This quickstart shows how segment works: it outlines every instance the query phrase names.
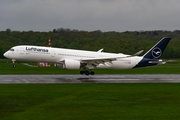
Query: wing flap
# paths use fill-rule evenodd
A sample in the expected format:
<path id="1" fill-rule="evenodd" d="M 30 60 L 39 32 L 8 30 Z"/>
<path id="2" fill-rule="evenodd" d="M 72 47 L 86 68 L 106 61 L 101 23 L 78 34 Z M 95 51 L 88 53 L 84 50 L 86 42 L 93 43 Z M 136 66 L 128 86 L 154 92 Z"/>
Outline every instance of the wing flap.
<path id="1" fill-rule="evenodd" d="M 101 57 L 99 58 L 84 58 L 80 60 L 83 61 L 90 62 L 93 61 L 100 61 L 105 62 L 117 60 L 117 58 L 107 57 Z"/>

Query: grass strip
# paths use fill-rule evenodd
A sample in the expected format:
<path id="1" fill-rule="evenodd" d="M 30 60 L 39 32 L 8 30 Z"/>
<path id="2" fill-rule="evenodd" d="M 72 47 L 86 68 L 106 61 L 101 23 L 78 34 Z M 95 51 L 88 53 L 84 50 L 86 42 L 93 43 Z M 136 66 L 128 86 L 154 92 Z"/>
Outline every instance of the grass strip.
<path id="1" fill-rule="evenodd" d="M 168 83 L 164 84 L 159 83 L 155 84 L 147 84 L 141 84 L 0 84 L 0 120 L 24 120 L 41 119 L 46 120 L 73 119 L 77 120 L 84 119 L 88 120 L 97 119 L 101 119 L 106 120 L 110 119 L 117 120 L 122 119 L 135 120 L 135 119 L 139 120 L 143 119 L 150 120 L 154 119 L 165 120 L 175 120 L 180 119 L 180 93 L 179 84 Z"/>

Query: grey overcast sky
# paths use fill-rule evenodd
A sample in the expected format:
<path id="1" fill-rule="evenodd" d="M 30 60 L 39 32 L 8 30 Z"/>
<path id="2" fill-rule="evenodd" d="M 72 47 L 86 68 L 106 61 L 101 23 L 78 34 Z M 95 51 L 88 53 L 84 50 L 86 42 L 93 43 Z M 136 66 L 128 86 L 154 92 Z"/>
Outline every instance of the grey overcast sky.
<path id="1" fill-rule="evenodd" d="M 0 31 L 3 31 L 9 28 L 12 30 L 23 31 L 27 31 L 31 30 L 36 31 L 51 31 L 57 28 L 66 28 L 82 30 L 89 31 L 99 30 L 104 31 L 116 31 L 120 32 L 127 31 L 155 30 L 180 30 L 180 0 L 0 0 Z"/>

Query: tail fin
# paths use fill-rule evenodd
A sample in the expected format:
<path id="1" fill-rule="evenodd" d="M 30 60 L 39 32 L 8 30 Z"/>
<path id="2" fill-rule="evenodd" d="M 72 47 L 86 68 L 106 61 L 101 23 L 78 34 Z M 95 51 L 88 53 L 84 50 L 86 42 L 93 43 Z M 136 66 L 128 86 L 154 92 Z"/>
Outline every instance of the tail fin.
<path id="1" fill-rule="evenodd" d="M 172 38 L 162 38 L 158 43 L 151 48 L 148 52 L 143 55 L 144 58 L 155 59 L 159 59 L 162 55 L 166 47 L 171 39 Z"/>

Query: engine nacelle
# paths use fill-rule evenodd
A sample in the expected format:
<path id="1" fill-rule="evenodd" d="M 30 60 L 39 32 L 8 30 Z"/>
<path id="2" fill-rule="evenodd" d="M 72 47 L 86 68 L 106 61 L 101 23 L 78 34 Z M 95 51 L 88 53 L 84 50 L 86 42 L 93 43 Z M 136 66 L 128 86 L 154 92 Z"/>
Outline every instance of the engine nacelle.
<path id="1" fill-rule="evenodd" d="M 63 68 L 65 68 L 71 70 L 75 70 L 80 68 L 80 61 L 68 59 L 65 59 L 64 61 Z"/>

